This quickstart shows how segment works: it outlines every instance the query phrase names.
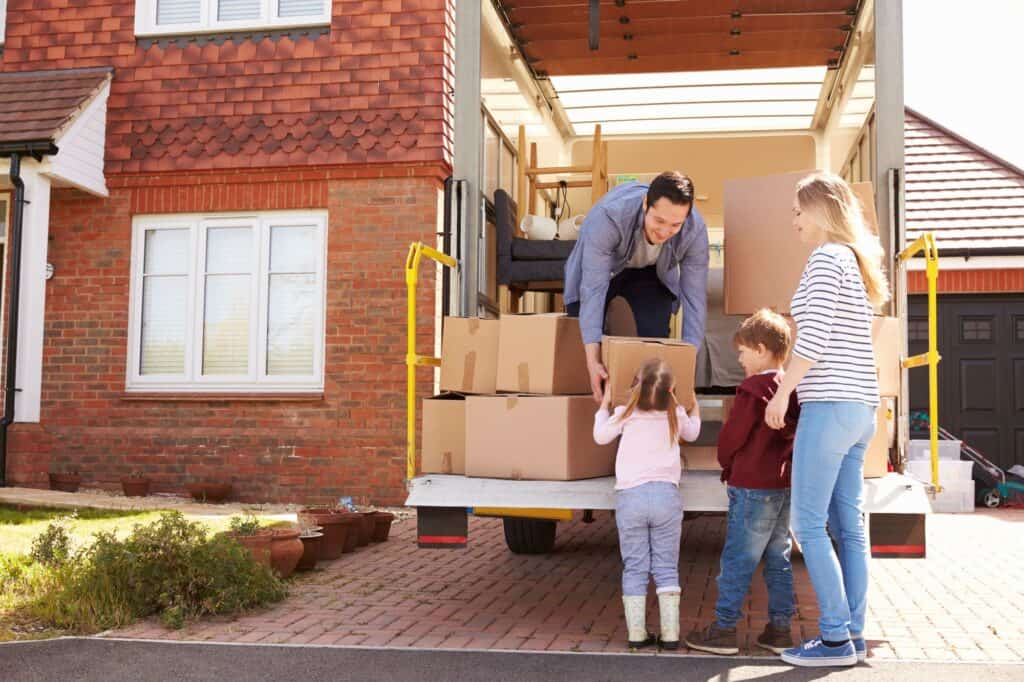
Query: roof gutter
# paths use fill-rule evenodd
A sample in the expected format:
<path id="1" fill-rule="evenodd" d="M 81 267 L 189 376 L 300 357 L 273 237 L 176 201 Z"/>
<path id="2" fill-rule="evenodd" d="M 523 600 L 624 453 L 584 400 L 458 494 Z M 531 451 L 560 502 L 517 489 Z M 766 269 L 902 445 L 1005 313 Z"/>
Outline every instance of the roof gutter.
<path id="1" fill-rule="evenodd" d="M 11 227 L 10 258 L 11 266 L 10 295 L 6 347 L 6 364 L 4 380 L 4 400 L 3 413 L 0 419 L 0 486 L 7 486 L 6 470 L 7 460 L 8 427 L 14 422 L 15 413 L 16 380 L 20 300 L 20 280 L 22 260 L 22 244 L 25 198 L 25 183 L 21 176 L 21 155 L 29 155 L 41 161 L 42 156 L 56 154 L 58 149 L 52 140 L 15 143 L 0 143 L 0 156 L 10 156 L 10 180 L 14 188 Z"/>

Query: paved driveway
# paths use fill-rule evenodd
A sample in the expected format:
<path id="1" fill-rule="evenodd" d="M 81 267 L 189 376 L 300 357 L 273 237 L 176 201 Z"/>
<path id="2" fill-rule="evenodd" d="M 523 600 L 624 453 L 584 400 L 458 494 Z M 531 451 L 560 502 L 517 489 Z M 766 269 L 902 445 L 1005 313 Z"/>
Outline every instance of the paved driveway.
<path id="1" fill-rule="evenodd" d="M 205 621 L 179 631 L 169 631 L 153 620 L 105 635 L 115 637 L 230 642 L 312 644 L 455 649 L 620 652 L 625 638 L 619 590 L 619 561 L 613 520 L 603 515 L 592 525 L 577 521 L 560 525 L 556 553 L 549 556 L 516 556 L 505 549 L 500 520 L 472 518 L 468 550 L 418 550 L 412 519 L 396 525 L 388 543 L 363 548 L 295 581 L 290 598 L 273 609 L 228 621 Z M 879 560 L 873 561 L 867 632 L 872 659 L 992 662 L 1024 661 L 1024 510 L 1003 510 L 962 515 L 935 515 L 929 518 L 929 557 L 924 560 Z M 713 612 L 717 564 L 724 536 L 724 518 L 704 517 L 685 522 L 681 560 L 683 630 L 708 620 Z M 767 620 L 765 588 L 758 574 L 750 599 L 749 613 L 738 629 L 743 653 L 755 656 L 766 654 L 751 644 Z M 799 558 L 795 563 L 798 609 L 794 635 L 816 635 L 816 607 L 806 571 Z M 657 613 L 652 595 L 649 618 L 656 628 Z"/>

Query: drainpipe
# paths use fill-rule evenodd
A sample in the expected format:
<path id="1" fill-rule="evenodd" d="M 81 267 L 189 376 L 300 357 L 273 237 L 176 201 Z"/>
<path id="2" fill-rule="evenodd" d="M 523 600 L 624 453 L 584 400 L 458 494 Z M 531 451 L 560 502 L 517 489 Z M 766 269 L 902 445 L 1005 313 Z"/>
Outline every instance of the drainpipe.
<path id="1" fill-rule="evenodd" d="M 23 217 L 23 209 L 25 201 L 25 186 L 20 174 L 20 154 L 12 153 L 10 159 L 10 180 L 14 187 L 12 214 L 12 224 L 9 262 L 11 263 L 11 285 L 6 347 L 6 364 L 4 388 L 4 406 L 2 419 L 0 419 L 0 486 L 6 486 L 7 433 L 8 427 L 14 422 L 15 408 L 18 325 L 20 297 L 20 282 Z"/>

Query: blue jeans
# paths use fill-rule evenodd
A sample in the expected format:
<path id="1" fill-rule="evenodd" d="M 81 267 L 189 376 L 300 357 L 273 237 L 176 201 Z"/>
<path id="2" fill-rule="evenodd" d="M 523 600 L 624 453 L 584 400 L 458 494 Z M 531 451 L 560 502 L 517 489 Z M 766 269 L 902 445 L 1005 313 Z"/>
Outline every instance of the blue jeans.
<path id="1" fill-rule="evenodd" d="M 791 543 L 789 535 L 790 489 L 762 490 L 728 486 L 729 505 L 726 542 L 721 556 L 716 609 L 717 624 L 722 628 L 734 628 L 742 616 L 742 606 L 758 564 L 764 559 L 763 576 L 768 589 L 768 610 L 771 624 L 789 630 L 790 619 L 795 611 L 792 567 L 790 561 Z"/>
<path id="2" fill-rule="evenodd" d="M 841 641 L 863 633 L 868 583 L 868 554 L 863 515 L 863 468 L 865 452 L 875 430 L 875 408 L 860 402 L 807 402 L 802 404 L 796 433 L 792 479 L 791 517 L 794 532 L 802 550 L 821 613 L 819 623 L 822 639 Z M 826 526 L 836 541 L 839 552 L 834 551 Z"/>
<path id="3" fill-rule="evenodd" d="M 652 265 L 645 268 L 635 269 L 627 268 L 610 280 L 604 306 L 605 314 L 611 301 L 618 296 L 623 297 L 631 308 L 637 328 L 637 336 L 644 338 L 668 338 L 670 330 L 670 322 L 676 297 L 661 281 L 657 274 L 656 266 Z M 567 317 L 579 317 L 580 302 L 574 302 L 565 305 Z"/>
<path id="4" fill-rule="evenodd" d="M 653 574 L 657 592 L 680 592 L 678 568 L 682 519 L 683 515 L 682 502 L 678 486 L 667 482 L 650 482 L 632 488 L 616 491 L 616 521 L 623 564 L 622 591 L 624 596 L 646 596 L 650 577 Z"/>

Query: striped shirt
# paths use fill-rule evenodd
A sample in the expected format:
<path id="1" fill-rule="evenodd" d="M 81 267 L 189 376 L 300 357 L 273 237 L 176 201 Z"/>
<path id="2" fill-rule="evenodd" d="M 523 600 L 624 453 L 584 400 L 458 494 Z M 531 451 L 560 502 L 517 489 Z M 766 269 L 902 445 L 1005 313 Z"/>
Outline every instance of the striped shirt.
<path id="1" fill-rule="evenodd" d="M 874 354 L 871 338 L 873 310 L 868 298 L 855 255 L 849 247 L 841 244 L 827 243 L 815 249 L 809 259 L 791 303 L 792 314 L 797 323 L 797 338 L 793 353 L 814 363 L 797 387 L 799 403 L 818 401 L 843 401 L 860 402 L 875 406 L 880 403 Z"/>

